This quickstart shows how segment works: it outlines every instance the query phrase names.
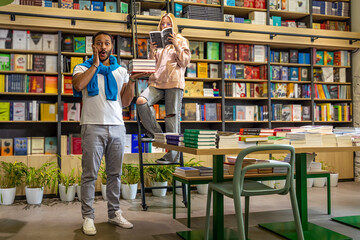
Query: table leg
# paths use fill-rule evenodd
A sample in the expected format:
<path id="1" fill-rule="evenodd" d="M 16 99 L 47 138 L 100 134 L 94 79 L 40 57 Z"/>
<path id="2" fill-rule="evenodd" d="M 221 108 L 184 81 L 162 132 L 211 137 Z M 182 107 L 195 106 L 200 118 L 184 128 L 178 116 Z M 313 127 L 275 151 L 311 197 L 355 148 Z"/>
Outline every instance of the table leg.
<path id="1" fill-rule="evenodd" d="M 306 153 L 302 153 L 300 154 L 296 154 L 295 168 L 296 170 L 296 191 L 297 199 L 299 210 L 303 231 L 307 231 L 308 216 L 307 195 L 307 180 L 306 176 L 307 172 L 306 163 Z"/>
<path id="2" fill-rule="evenodd" d="M 224 196 L 218 192 L 214 191 L 213 196 L 213 239 L 223 239 L 224 233 Z M 223 182 L 223 164 L 225 156 L 221 155 L 214 155 L 213 158 L 213 182 Z"/>

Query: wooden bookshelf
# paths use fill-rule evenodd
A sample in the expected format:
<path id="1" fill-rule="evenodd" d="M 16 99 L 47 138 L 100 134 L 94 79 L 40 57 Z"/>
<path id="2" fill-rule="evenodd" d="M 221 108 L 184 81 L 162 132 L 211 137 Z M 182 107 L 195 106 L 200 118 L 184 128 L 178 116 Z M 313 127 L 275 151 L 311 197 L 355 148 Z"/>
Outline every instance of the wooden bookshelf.
<path id="1" fill-rule="evenodd" d="M 339 21 L 346 21 L 350 19 L 350 17 L 342 16 L 329 15 L 319 14 L 312 14 L 313 21 L 324 21 L 328 20 Z"/>
<path id="2" fill-rule="evenodd" d="M 311 81 L 299 81 L 283 80 L 271 80 L 271 83 L 284 83 L 289 84 L 287 83 L 306 84 L 311 84 Z"/>
<path id="3" fill-rule="evenodd" d="M 310 14 L 308 13 L 294 12 L 290 11 L 276 10 L 270 10 L 270 15 L 273 16 L 279 16 L 285 19 L 286 20 L 298 20 L 308 16 L 310 16 Z"/>
<path id="4" fill-rule="evenodd" d="M 230 82 L 248 82 L 261 83 L 268 82 L 268 80 L 264 79 L 224 79 L 225 81 Z"/>
<path id="5" fill-rule="evenodd" d="M 252 65 L 255 66 L 261 65 L 265 65 L 268 63 L 266 62 L 261 62 L 245 61 L 238 61 L 228 60 L 224 60 L 225 63 L 236 64 Z"/>
<path id="6" fill-rule="evenodd" d="M 178 1 L 174 1 L 174 3 L 176 3 L 180 4 L 184 6 L 191 5 L 202 6 L 207 7 L 211 7 L 220 8 L 221 6 L 222 5 L 212 4 L 199 3 L 193 2 Z"/>
<path id="7" fill-rule="evenodd" d="M 314 101 L 325 102 L 350 102 L 353 100 L 351 99 L 323 99 L 315 98 Z"/>
<path id="8" fill-rule="evenodd" d="M 253 97 L 225 97 L 225 99 L 229 99 L 244 100 L 266 100 L 269 98 L 265 97 L 255 97 L 257 98 Z"/>
<path id="9" fill-rule="evenodd" d="M 52 55 L 57 55 L 58 52 L 54 51 L 45 51 L 29 50 L 12 49 L 0 49 L 0 52 L 3 53 L 8 53 L 12 54 L 10 53 L 19 54 L 35 54 Z"/>
<path id="10" fill-rule="evenodd" d="M 58 73 L 56 72 L 43 72 L 27 71 L 0 71 L 0 74 L 20 74 L 37 75 L 58 75 Z"/>
<path id="11" fill-rule="evenodd" d="M 272 101 L 311 101 L 311 98 L 271 98 Z"/>
<path id="12" fill-rule="evenodd" d="M 248 13 L 255 11 L 264 12 L 268 11 L 266 9 L 254 8 L 241 7 L 233 6 L 226 6 L 225 4 L 224 9 L 224 13 L 227 14 L 231 14 L 237 16 L 246 16 L 246 18 Z"/>
<path id="13" fill-rule="evenodd" d="M 331 85 L 352 85 L 352 83 L 350 82 L 328 82 L 314 81 L 314 84 L 318 84 Z"/>
<path id="14" fill-rule="evenodd" d="M 17 96 L 58 96 L 58 94 L 56 93 L 40 93 L 24 92 L 0 92 L 0 95 Z"/>
<path id="15" fill-rule="evenodd" d="M 329 65 L 320 65 L 314 64 L 313 67 L 316 68 L 326 67 L 341 68 L 351 68 L 351 66 L 343 66 Z"/>
<path id="16" fill-rule="evenodd" d="M 199 78 L 185 77 L 185 80 L 188 81 L 200 81 L 209 82 L 220 81 L 223 79 L 219 78 Z"/>
<path id="17" fill-rule="evenodd" d="M 221 60 L 217 60 L 203 59 L 191 59 L 191 62 L 199 62 L 214 63 L 221 63 Z"/>
<path id="18" fill-rule="evenodd" d="M 309 67 L 312 65 L 310 64 L 306 64 L 290 63 L 282 63 L 272 62 L 269 64 L 274 65 L 284 66 L 297 67 Z"/>

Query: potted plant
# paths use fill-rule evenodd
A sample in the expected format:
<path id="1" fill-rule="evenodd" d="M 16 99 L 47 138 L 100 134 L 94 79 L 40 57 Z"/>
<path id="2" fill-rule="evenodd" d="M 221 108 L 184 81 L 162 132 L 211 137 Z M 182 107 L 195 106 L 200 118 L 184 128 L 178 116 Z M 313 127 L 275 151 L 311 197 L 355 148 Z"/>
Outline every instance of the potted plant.
<path id="1" fill-rule="evenodd" d="M 329 171 L 330 173 L 330 183 L 326 183 L 329 184 L 330 184 L 331 187 L 336 187 L 338 185 L 339 173 L 337 173 L 335 169 L 332 165 L 326 164 L 323 162 L 322 161 L 323 167 L 323 169 Z"/>
<path id="2" fill-rule="evenodd" d="M 56 162 L 46 162 L 42 166 L 38 168 L 32 167 L 26 167 L 25 174 L 25 180 L 26 188 L 25 186 L 26 199 L 28 204 L 41 204 L 43 196 L 44 187 L 48 187 L 55 188 L 57 193 L 58 174 L 59 170 L 56 166 Z"/>
<path id="3" fill-rule="evenodd" d="M 80 170 L 78 174 L 76 177 L 76 193 L 79 201 L 81 201 L 81 179 L 82 173 Z"/>
<path id="4" fill-rule="evenodd" d="M 16 187 L 20 185 L 21 185 L 25 172 L 26 166 L 24 163 L 18 162 L 11 163 L 5 162 L 2 161 L 0 167 L 0 171 L 2 174 L 2 176 L 0 176 L 0 204 L 5 205 L 11 205 L 14 201 L 16 193 Z"/>
<path id="5" fill-rule="evenodd" d="M 106 169 L 105 162 L 101 162 L 103 163 L 100 166 L 99 173 L 101 180 L 101 188 L 102 196 L 105 201 L 107 201 L 106 189 L 107 179 L 107 174 Z"/>
<path id="6" fill-rule="evenodd" d="M 121 184 L 121 193 L 123 198 L 127 200 L 132 200 L 136 198 L 136 195 L 138 187 L 138 183 L 140 179 L 140 170 L 138 166 L 138 165 L 133 164 L 129 164 L 123 163 L 122 169 Z"/>
<path id="7" fill-rule="evenodd" d="M 314 178 L 313 185 L 315 187 L 324 187 L 326 183 L 326 179 L 325 177 L 323 178 Z M 320 161 L 321 166 L 321 170 L 326 170 L 327 166 L 324 162 Z"/>
<path id="8" fill-rule="evenodd" d="M 174 167 L 171 164 L 170 166 L 164 165 L 151 165 L 146 168 L 146 172 L 149 176 L 153 187 L 163 187 L 168 186 L 168 181 L 170 181 L 172 177 Z M 154 196 L 162 196 L 160 197 L 166 196 L 167 188 L 163 188 L 159 189 L 152 189 L 152 192 Z"/>
<path id="9" fill-rule="evenodd" d="M 60 199 L 63 201 L 73 201 L 75 197 L 76 187 L 75 185 L 76 181 L 74 174 L 75 169 L 72 169 L 71 173 L 70 174 L 66 174 L 62 172 L 59 173 L 59 191 Z"/>

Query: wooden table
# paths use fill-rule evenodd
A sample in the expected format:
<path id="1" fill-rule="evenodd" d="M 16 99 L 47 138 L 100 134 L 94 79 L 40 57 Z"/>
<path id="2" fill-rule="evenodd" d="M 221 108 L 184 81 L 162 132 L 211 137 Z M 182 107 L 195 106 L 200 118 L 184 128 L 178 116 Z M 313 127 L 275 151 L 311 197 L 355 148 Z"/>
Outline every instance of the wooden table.
<path id="1" fill-rule="evenodd" d="M 307 190 L 307 181 L 306 176 L 307 172 L 306 161 L 306 153 L 313 152 L 349 152 L 360 151 L 360 147 L 295 147 L 296 157 L 295 167 L 297 176 L 296 179 L 296 192 L 302 226 L 304 231 L 305 239 L 321 240 L 336 239 L 352 239 L 349 237 L 309 222 L 308 221 Z M 154 142 L 154 146 L 195 155 L 213 155 L 213 182 L 221 182 L 224 180 L 223 175 L 223 163 L 225 159 L 225 155 L 236 155 L 244 149 L 239 148 L 223 149 L 196 149 L 192 148 L 175 146 L 162 143 Z M 236 231 L 224 228 L 224 199 L 223 195 L 214 192 L 213 197 L 213 220 L 212 239 L 237 239 Z M 281 236 L 287 239 L 297 239 L 294 222 L 290 221 L 291 222 L 283 222 L 260 224 L 260 226 Z M 194 230 L 192 231 L 186 231 L 176 233 L 184 239 L 204 239 L 204 234 L 203 230 Z M 263 151 L 257 153 L 284 153 L 284 151 L 275 150 L 277 151 Z"/>

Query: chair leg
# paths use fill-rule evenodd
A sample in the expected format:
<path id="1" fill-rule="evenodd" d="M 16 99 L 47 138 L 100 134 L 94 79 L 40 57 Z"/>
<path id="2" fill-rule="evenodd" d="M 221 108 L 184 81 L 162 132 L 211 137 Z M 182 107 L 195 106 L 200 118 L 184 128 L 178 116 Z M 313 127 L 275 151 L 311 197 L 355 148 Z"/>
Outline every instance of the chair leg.
<path id="1" fill-rule="evenodd" d="M 209 235 L 210 221 L 210 215 L 211 201 L 212 189 L 209 183 L 208 188 L 207 202 L 206 209 L 206 217 L 205 234 L 205 238 L 203 239 L 207 240 L 209 239 Z"/>
<path id="2" fill-rule="evenodd" d="M 294 217 L 295 225 L 297 233 L 298 240 L 304 240 L 304 235 L 301 223 L 299 211 L 295 191 L 294 184 L 292 181 L 292 184 L 290 188 L 290 196 L 292 208 L 293 213 Z"/>
<path id="3" fill-rule="evenodd" d="M 237 221 L 238 237 L 239 240 L 246 240 L 245 232 L 244 227 L 244 222 L 242 212 L 241 200 L 241 196 L 240 195 L 238 196 L 234 196 L 234 201 L 236 217 Z"/>
<path id="4" fill-rule="evenodd" d="M 250 201 L 249 203 L 250 198 L 251 197 L 247 196 L 245 198 L 245 228 L 244 226 L 245 230 L 245 235 L 247 240 L 248 238 L 248 233 L 249 217 L 249 207 Z"/>
<path id="5" fill-rule="evenodd" d="M 332 214 L 331 213 L 331 187 L 330 178 L 330 174 L 328 174 L 327 179 L 327 205 L 328 215 Z"/>

